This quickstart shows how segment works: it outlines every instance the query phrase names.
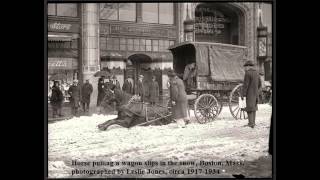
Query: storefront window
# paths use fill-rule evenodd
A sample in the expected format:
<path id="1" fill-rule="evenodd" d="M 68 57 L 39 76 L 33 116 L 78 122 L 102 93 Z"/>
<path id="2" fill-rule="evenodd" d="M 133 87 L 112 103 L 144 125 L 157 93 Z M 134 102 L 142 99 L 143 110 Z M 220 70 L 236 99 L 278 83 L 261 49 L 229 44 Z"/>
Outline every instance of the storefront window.
<path id="1" fill-rule="evenodd" d="M 56 14 L 56 4 L 53 4 L 49 3 L 48 6 L 48 15 L 52 15 L 55 16 Z"/>
<path id="2" fill-rule="evenodd" d="M 120 3 L 119 6 L 119 20 L 122 21 L 135 21 L 136 19 L 136 4 L 134 3 Z"/>
<path id="3" fill-rule="evenodd" d="M 62 4 L 57 4 L 57 16 L 62 16 L 77 17 L 77 4 L 73 3 L 64 3 Z"/>
<path id="4" fill-rule="evenodd" d="M 159 43 L 158 45 L 158 40 L 152 40 L 153 51 L 157 51 L 155 52 L 159 51 L 159 46 L 158 48 Z"/>
<path id="5" fill-rule="evenodd" d="M 146 51 L 152 51 L 152 47 L 151 40 L 146 40 Z"/>
<path id="6" fill-rule="evenodd" d="M 140 51 L 145 51 L 146 49 L 146 40 L 144 39 L 140 39 Z"/>
<path id="7" fill-rule="evenodd" d="M 174 15 L 173 11 L 174 13 L 173 3 L 159 3 L 159 23 L 162 24 L 173 24 L 174 22 Z"/>
<path id="8" fill-rule="evenodd" d="M 158 3 L 143 3 L 142 6 L 142 16 L 143 22 L 152 23 L 158 23 Z"/>
<path id="9" fill-rule="evenodd" d="M 120 50 L 126 50 L 126 39 L 122 38 L 120 40 Z"/>
<path id="10" fill-rule="evenodd" d="M 127 47 L 129 51 L 133 51 L 133 39 L 127 39 Z"/>
<path id="11" fill-rule="evenodd" d="M 139 49 L 139 39 L 134 39 L 134 51 L 139 51 L 140 47 Z"/>
<path id="12" fill-rule="evenodd" d="M 118 20 L 118 3 L 100 3 L 100 19 L 117 20 Z"/>

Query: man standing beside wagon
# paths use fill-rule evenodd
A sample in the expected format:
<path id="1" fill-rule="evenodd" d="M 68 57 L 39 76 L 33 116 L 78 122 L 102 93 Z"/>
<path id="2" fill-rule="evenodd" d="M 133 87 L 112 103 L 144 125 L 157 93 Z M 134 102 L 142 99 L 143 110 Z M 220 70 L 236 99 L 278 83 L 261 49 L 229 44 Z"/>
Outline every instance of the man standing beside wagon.
<path id="1" fill-rule="evenodd" d="M 244 110 L 248 113 L 248 117 L 249 121 L 248 126 L 252 128 L 254 128 L 255 124 L 256 111 L 258 110 L 257 103 L 258 105 L 259 94 L 259 90 L 261 87 L 261 80 L 259 75 L 257 71 L 254 67 L 254 65 L 253 61 L 249 60 L 244 64 L 245 69 L 244 84 L 243 82 L 242 95 L 241 93 L 242 98 L 246 96 L 246 106 Z"/>

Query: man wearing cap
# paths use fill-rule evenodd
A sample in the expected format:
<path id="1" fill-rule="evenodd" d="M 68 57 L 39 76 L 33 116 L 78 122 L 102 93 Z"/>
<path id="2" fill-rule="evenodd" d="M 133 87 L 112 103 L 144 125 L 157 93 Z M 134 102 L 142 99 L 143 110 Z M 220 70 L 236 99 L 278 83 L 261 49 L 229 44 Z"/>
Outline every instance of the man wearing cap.
<path id="1" fill-rule="evenodd" d="M 79 117 L 77 116 L 79 116 L 78 111 L 78 109 L 80 105 L 80 87 L 78 85 L 78 80 L 74 80 L 73 83 L 73 85 L 71 85 L 68 91 L 69 95 L 71 96 L 70 98 L 70 102 L 72 110 L 72 115 Z"/>
<path id="2" fill-rule="evenodd" d="M 246 108 L 244 109 L 248 114 L 249 123 L 248 124 L 249 127 L 254 128 L 255 124 L 255 120 L 256 112 L 258 109 L 257 105 L 258 101 L 259 93 L 259 88 L 261 88 L 261 82 L 260 77 L 257 71 L 254 67 L 254 65 L 253 61 L 249 60 L 244 64 L 245 69 L 245 73 L 243 86 L 242 91 L 242 98 L 246 96 Z"/>
<path id="3" fill-rule="evenodd" d="M 173 118 L 175 119 L 179 126 L 184 127 L 185 127 L 185 124 L 189 122 L 188 115 L 188 106 L 187 95 L 186 93 L 184 84 L 182 80 L 176 75 L 174 71 L 170 71 L 169 70 L 168 75 L 170 79 L 170 97 L 172 104 L 172 108 Z"/>

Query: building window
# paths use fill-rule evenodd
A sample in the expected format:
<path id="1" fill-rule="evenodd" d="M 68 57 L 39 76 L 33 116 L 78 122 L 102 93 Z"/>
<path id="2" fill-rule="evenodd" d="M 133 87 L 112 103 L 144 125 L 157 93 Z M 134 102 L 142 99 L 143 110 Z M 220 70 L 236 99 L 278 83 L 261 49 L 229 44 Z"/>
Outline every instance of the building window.
<path id="1" fill-rule="evenodd" d="M 100 3 L 100 19 L 114 20 L 127 21 L 135 21 L 136 19 L 136 4 L 134 3 Z"/>
<path id="2" fill-rule="evenodd" d="M 119 43 L 119 38 L 107 38 L 107 50 L 119 50 L 120 42 Z"/>
<path id="3" fill-rule="evenodd" d="M 133 51 L 133 39 L 127 39 L 127 48 L 129 51 Z"/>
<path id="4" fill-rule="evenodd" d="M 174 41 L 169 41 L 169 46 L 170 46 L 174 45 Z"/>
<path id="5" fill-rule="evenodd" d="M 170 45 L 169 46 L 169 41 L 167 40 L 163 42 L 166 43 L 164 45 L 164 49 L 165 47 L 164 51 L 168 51 L 168 49 Z"/>
<path id="6" fill-rule="evenodd" d="M 61 4 L 57 4 L 57 16 L 64 16 L 73 17 L 77 17 L 77 4 L 69 3 L 65 3 Z"/>
<path id="7" fill-rule="evenodd" d="M 100 19 L 117 20 L 118 20 L 118 3 L 100 3 Z"/>
<path id="8" fill-rule="evenodd" d="M 56 4 L 48 3 L 48 15 L 51 15 L 55 16 L 56 14 Z"/>
<path id="9" fill-rule="evenodd" d="M 102 50 L 106 50 L 107 48 L 107 38 L 105 37 L 100 37 L 100 49 Z"/>
<path id="10" fill-rule="evenodd" d="M 152 40 L 152 43 L 153 51 L 157 52 L 158 50 L 159 52 L 159 47 L 158 44 L 159 46 L 158 42 L 160 41 L 156 40 Z"/>
<path id="11" fill-rule="evenodd" d="M 78 15 L 78 11 L 77 4 L 73 3 L 63 3 L 59 4 L 55 3 L 49 3 L 48 6 L 48 15 L 57 16 L 73 17 L 77 17 Z"/>
<path id="12" fill-rule="evenodd" d="M 158 15 L 158 3 L 143 3 L 142 6 L 142 16 L 143 22 L 152 23 L 157 23 L 159 22 Z"/>
<path id="13" fill-rule="evenodd" d="M 146 40 L 144 39 L 140 39 L 140 51 L 145 51 L 146 49 Z"/>
<path id="14" fill-rule="evenodd" d="M 162 24 L 174 24 L 174 10 L 173 3 L 159 3 L 159 23 Z"/>
<path id="15" fill-rule="evenodd" d="M 113 40 L 113 50 L 119 50 L 120 45 L 119 38 L 112 38 Z"/>
<path id="16" fill-rule="evenodd" d="M 122 21 L 135 21 L 136 19 L 136 4 L 134 3 L 120 3 L 119 6 L 119 20 Z"/>
<path id="17" fill-rule="evenodd" d="M 142 6 L 142 16 L 143 22 L 151 23 L 168 24 L 174 24 L 174 8 L 173 3 L 143 3 Z"/>
<path id="18" fill-rule="evenodd" d="M 152 51 L 152 47 L 151 40 L 146 40 L 146 51 Z"/>
<path id="19" fill-rule="evenodd" d="M 113 48 L 113 42 L 112 38 L 107 38 L 107 44 L 106 42 L 107 48 L 107 50 L 112 50 Z"/>
<path id="20" fill-rule="evenodd" d="M 134 39 L 134 51 L 139 51 L 140 50 L 139 45 L 139 39 Z"/>
<path id="21" fill-rule="evenodd" d="M 126 49 L 126 39 L 125 38 L 121 38 L 120 41 L 120 50 L 125 51 Z"/>

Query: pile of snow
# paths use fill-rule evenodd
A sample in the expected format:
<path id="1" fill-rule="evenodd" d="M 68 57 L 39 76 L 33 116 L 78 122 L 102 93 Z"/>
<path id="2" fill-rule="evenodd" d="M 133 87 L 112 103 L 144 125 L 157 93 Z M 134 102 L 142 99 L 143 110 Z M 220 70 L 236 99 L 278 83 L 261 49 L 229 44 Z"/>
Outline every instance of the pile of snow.
<path id="1" fill-rule="evenodd" d="M 112 128 L 106 131 L 100 131 L 97 127 L 97 125 L 111 119 L 116 118 L 116 115 L 107 116 L 101 115 L 95 115 L 88 117 L 83 116 L 81 117 L 49 124 L 48 135 L 48 151 L 49 161 L 63 161 L 68 165 L 73 159 L 96 161 L 126 161 L 167 160 L 204 160 L 208 161 L 213 160 L 244 160 L 251 161 L 267 154 L 270 122 L 272 107 L 268 105 L 264 104 L 259 106 L 256 117 L 256 127 L 253 129 L 249 127 L 244 127 L 248 122 L 248 120 L 235 120 L 229 111 L 228 107 L 224 107 L 220 115 L 212 122 L 204 124 L 196 123 L 193 116 L 193 123 L 187 125 L 186 128 L 179 128 L 176 123 L 160 126 L 137 126 L 129 129 L 118 127 Z M 56 171 L 59 166 L 49 166 L 49 177 L 55 177 Z M 60 167 L 64 175 L 65 169 L 66 168 Z"/>

